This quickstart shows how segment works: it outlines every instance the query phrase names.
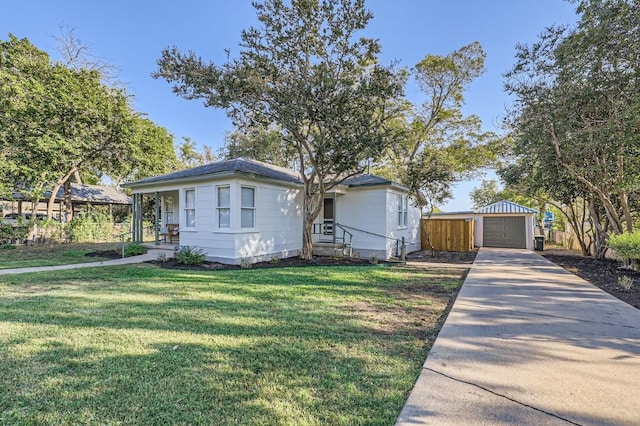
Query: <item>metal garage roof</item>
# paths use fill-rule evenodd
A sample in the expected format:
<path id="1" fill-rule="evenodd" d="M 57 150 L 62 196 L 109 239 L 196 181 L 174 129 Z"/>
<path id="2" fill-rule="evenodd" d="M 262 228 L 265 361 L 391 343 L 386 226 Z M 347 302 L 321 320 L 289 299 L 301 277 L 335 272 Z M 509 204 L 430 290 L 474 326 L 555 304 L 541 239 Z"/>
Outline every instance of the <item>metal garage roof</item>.
<path id="1" fill-rule="evenodd" d="M 476 210 L 475 213 L 480 214 L 535 214 L 539 211 L 505 200 L 503 200 L 490 205 Z"/>

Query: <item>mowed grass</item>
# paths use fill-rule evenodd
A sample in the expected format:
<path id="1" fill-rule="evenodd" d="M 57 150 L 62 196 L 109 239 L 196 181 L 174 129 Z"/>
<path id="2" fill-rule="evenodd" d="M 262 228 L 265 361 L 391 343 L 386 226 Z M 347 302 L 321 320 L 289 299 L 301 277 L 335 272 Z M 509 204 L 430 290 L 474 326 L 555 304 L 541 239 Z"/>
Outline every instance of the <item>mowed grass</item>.
<path id="1" fill-rule="evenodd" d="M 91 262 L 105 260 L 104 258 L 96 257 L 88 257 L 84 254 L 97 251 L 115 250 L 117 243 L 77 243 L 73 244 L 21 246 L 0 246 L 0 269 L 6 269 L 30 267 L 45 266 L 51 266 L 67 264 Z"/>
<path id="2" fill-rule="evenodd" d="M 274 425 L 393 425 L 418 375 L 429 348 L 427 336 L 433 336 L 450 296 L 462 283 L 461 271 L 371 267 L 319 267 L 207 272 L 168 270 L 144 264 L 31 274 L 0 276 L 0 425 L 63 425 L 74 424 L 131 425 L 139 424 Z"/>

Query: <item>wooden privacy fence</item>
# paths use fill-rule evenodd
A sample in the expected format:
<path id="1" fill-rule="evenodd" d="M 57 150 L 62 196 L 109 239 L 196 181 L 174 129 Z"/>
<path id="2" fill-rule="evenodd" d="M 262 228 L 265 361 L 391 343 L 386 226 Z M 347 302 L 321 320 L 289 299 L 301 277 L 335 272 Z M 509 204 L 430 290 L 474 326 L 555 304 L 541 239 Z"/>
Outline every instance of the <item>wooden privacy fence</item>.
<path id="1" fill-rule="evenodd" d="M 453 251 L 466 252 L 471 251 L 474 247 L 474 220 L 470 218 L 468 219 L 421 219 L 421 243 L 424 250 L 430 249 L 427 239 L 429 238 L 432 246 L 439 251 Z"/>

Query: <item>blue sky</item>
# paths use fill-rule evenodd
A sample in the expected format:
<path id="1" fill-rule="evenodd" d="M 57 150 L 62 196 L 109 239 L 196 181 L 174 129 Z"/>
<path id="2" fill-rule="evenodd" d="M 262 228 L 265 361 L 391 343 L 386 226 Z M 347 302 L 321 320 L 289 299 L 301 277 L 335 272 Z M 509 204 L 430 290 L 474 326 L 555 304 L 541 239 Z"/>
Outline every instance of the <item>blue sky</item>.
<path id="1" fill-rule="evenodd" d="M 150 77 L 162 49 L 173 44 L 184 50 L 192 50 L 204 58 L 219 62 L 224 60 L 224 48 L 237 54 L 241 30 L 255 24 L 255 13 L 249 0 L 184 0 L 180 2 L 161 0 L 121 0 L 101 1 L 79 0 L 29 0 L 18 2 L 5 2 L 0 13 L 0 36 L 4 41 L 10 32 L 20 38 L 26 37 L 39 48 L 57 57 L 55 36 L 59 35 L 60 25 L 75 29 L 75 35 L 91 48 L 93 53 L 118 67 L 120 80 L 126 83 L 129 93 L 134 96 L 134 105 L 156 123 L 166 128 L 180 141 L 186 135 L 201 145 L 209 145 L 216 151 L 223 143 L 225 132 L 233 128 L 223 111 L 204 107 L 200 101 L 186 101 L 174 95 L 167 83 Z M 479 41 L 487 53 L 486 73 L 471 85 L 466 94 L 465 114 L 477 114 L 482 119 L 485 130 L 500 131 L 500 122 L 510 101 L 504 92 L 502 74 L 514 64 L 514 48 L 517 42 L 531 43 L 545 27 L 555 24 L 573 24 L 576 20 L 573 4 L 560 0 L 369 0 L 366 5 L 375 15 L 364 35 L 379 39 L 382 46 L 381 60 L 385 63 L 398 60 L 402 66 L 413 66 L 428 54 L 446 54 L 474 41 Z M 443 207 L 447 211 L 469 210 L 471 206 L 468 194 L 479 181 L 461 183 L 455 190 L 455 199 Z M 415 103 L 423 101 L 420 92 L 411 85 L 407 91 L 407 97 Z"/>

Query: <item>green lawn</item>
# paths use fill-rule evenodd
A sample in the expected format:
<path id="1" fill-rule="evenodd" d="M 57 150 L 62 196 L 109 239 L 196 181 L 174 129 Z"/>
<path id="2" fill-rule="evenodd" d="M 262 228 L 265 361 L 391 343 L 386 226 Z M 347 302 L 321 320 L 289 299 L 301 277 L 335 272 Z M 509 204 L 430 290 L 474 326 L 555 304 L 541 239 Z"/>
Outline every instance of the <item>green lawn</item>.
<path id="1" fill-rule="evenodd" d="M 94 257 L 84 257 L 86 253 L 97 251 L 109 250 L 116 249 L 117 243 L 77 243 L 75 244 L 20 246 L 0 246 L 0 269 L 22 268 L 26 267 L 45 266 L 51 266 L 67 264 L 90 262 L 105 260 L 104 258 Z"/>
<path id="2" fill-rule="evenodd" d="M 205 272 L 167 270 L 148 265 L 80 269 L 61 272 L 0 276 L 0 425 L 134 424 L 281 425 L 392 425 L 416 379 L 429 348 L 425 337 L 433 334 L 452 291 L 462 285 L 461 271 L 373 267 L 321 267 Z"/>

